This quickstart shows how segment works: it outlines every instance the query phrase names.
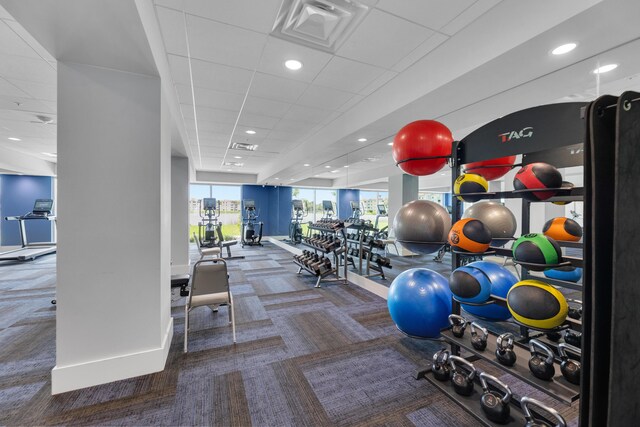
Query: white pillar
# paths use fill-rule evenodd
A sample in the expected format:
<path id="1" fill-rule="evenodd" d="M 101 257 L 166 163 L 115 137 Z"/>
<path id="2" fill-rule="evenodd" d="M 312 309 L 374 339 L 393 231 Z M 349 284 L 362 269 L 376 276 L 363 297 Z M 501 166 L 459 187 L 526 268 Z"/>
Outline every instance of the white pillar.
<path id="1" fill-rule="evenodd" d="M 161 83 L 158 77 L 72 63 L 58 62 L 58 239 L 57 278 L 56 365 L 52 372 L 52 394 L 156 372 L 163 369 L 171 342 L 173 323 L 170 314 L 170 234 L 171 214 L 170 197 L 171 185 L 170 136 L 167 113 L 161 98 Z"/>
<path id="2" fill-rule="evenodd" d="M 189 184 L 189 159 L 182 157 L 171 157 L 171 218 L 172 222 L 171 231 L 171 239 L 172 245 L 171 256 L 172 274 L 187 274 L 189 271 L 189 225 L 188 206 Z"/>
<path id="3" fill-rule="evenodd" d="M 390 176 L 389 179 L 388 209 L 389 219 L 389 229 L 393 236 L 393 221 L 396 214 L 405 203 L 418 199 L 419 183 L 418 177 L 405 174 Z M 398 245 L 400 251 L 400 255 L 407 256 L 413 253 L 403 248 Z"/>

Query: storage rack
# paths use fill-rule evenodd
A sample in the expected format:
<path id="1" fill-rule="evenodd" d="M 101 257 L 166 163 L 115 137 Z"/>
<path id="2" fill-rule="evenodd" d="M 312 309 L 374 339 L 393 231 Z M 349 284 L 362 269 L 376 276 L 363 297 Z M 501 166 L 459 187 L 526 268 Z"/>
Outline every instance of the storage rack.
<path id="1" fill-rule="evenodd" d="M 472 133 L 460 141 L 452 143 L 452 185 L 461 173 L 461 166 L 472 162 L 518 154 L 523 154 L 522 163 L 545 162 L 560 168 L 584 165 L 587 170 L 590 162 L 584 162 L 583 147 L 586 125 L 585 114 L 587 103 L 567 103 L 541 106 L 523 110 L 493 121 Z M 460 338 L 455 337 L 449 329 L 442 331 L 442 337 L 450 344 L 452 354 L 459 354 L 462 348 L 472 355 L 470 359 L 486 361 L 558 400 L 570 404 L 581 397 L 581 389 L 588 387 L 588 377 L 583 373 L 580 386 L 569 383 L 562 377 L 557 357 L 555 362 L 557 375 L 550 381 L 543 381 L 534 376 L 528 368 L 529 352 L 527 345 L 531 328 L 520 325 L 521 338 L 513 344 L 518 359 L 513 367 L 507 367 L 499 363 L 495 357 L 496 333 L 491 331 L 485 351 L 478 351 L 471 345 L 469 333 Z M 450 389 L 450 384 L 441 383 L 426 372 L 424 376 L 484 425 L 497 425 L 485 418 L 480 410 L 479 396 L 474 403 Z M 557 191 L 556 196 L 544 202 L 584 200 L 585 188 L 567 188 Z M 585 289 L 589 288 L 586 275 L 582 285 L 555 279 L 542 278 L 545 282 L 576 291 L 581 291 L 585 301 Z M 533 130 L 530 137 L 514 140 L 511 144 L 501 142 L 500 135 L 510 130 L 517 131 L 526 127 Z M 493 199 L 522 198 L 523 191 L 503 191 L 480 194 L 483 199 Z M 521 229 L 523 235 L 529 233 L 530 208 L 531 202 L 522 199 L 522 210 Z M 462 203 L 454 196 L 452 202 L 452 223 L 460 220 Z M 487 254 L 512 258 L 512 250 L 500 247 L 490 247 Z M 560 329 L 571 329 L 582 331 L 582 322 L 568 318 Z M 452 250 L 452 269 L 462 266 L 465 255 Z M 512 420 L 506 425 L 523 425 L 522 415 L 519 411 L 512 411 Z M 585 267 L 583 259 L 563 257 L 563 261 L 577 267 Z M 506 306 L 506 300 L 492 295 L 487 303 Z M 452 309 L 453 314 L 461 314 L 461 304 L 453 298 Z M 521 264 L 521 280 L 533 277 L 525 266 Z M 520 408 L 520 396 L 513 395 L 512 406 Z M 581 247 L 577 244 L 561 242 L 561 246 Z M 588 303 L 583 308 L 583 316 L 588 314 L 590 307 Z M 585 358 L 583 350 L 581 363 L 586 367 Z M 492 330 L 487 321 L 484 326 Z M 590 217 L 585 216 L 585 225 Z M 589 208 L 585 205 L 585 214 Z"/>
<path id="2" fill-rule="evenodd" d="M 364 270 L 364 277 L 374 277 L 379 276 L 383 279 L 386 279 L 383 268 L 392 268 L 391 264 L 381 264 L 373 263 L 372 260 L 376 249 L 384 249 L 384 247 L 376 243 L 376 236 L 379 231 L 367 221 L 349 222 L 345 222 L 345 231 L 344 236 L 347 249 L 344 255 L 344 261 L 346 265 L 350 261 L 359 274 L 362 275 Z M 357 265 L 353 258 L 354 255 L 350 255 L 351 248 L 357 250 Z M 351 239 L 346 237 L 351 234 L 357 234 L 357 239 Z M 349 232 L 354 230 L 355 233 Z"/>
<path id="3" fill-rule="evenodd" d="M 321 281 L 335 281 L 347 284 L 347 266 L 344 262 L 344 278 L 340 277 L 339 269 L 341 265 L 340 258 L 347 250 L 346 241 L 345 228 L 341 226 L 337 228 L 332 228 L 320 225 L 322 223 L 309 223 L 308 227 L 309 231 L 317 231 L 322 235 L 341 238 L 344 244 L 336 248 L 325 250 L 307 243 L 303 238 L 301 244 L 311 249 L 316 253 L 329 254 L 333 254 L 333 259 L 332 268 L 323 272 L 317 272 L 305 265 L 299 262 L 294 257 L 294 263 L 299 267 L 298 274 L 305 271 L 317 277 L 315 287 L 320 288 Z M 336 278 L 329 278 L 334 274 Z"/>

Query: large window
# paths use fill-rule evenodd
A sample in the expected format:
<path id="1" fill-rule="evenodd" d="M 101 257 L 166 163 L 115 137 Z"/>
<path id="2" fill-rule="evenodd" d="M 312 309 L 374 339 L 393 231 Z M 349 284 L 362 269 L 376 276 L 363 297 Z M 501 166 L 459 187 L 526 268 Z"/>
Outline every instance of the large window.
<path id="1" fill-rule="evenodd" d="M 362 210 L 362 214 L 361 218 L 368 220 L 375 224 L 378 213 L 377 205 L 384 205 L 387 210 L 388 208 L 388 192 L 364 191 L 360 191 L 360 205 Z M 381 229 L 388 226 L 388 217 L 379 217 L 378 220 L 377 227 Z"/>
<path id="2" fill-rule="evenodd" d="M 314 222 L 322 218 L 324 213 L 322 203 L 325 200 L 332 201 L 335 217 L 337 200 L 337 191 L 328 189 L 293 188 L 292 193 L 292 198 L 302 200 L 304 204 L 307 215 L 303 220 L 303 234 L 307 234 L 307 222 L 312 221 Z"/>
<path id="3" fill-rule="evenodd" d="M 218 220 L 222 225 L 222 232 L 225 239 L 234 239 L 240 237 L 241 211 L 241 186 L 236 186 L 190 184 L 189 210 L 190 238 L 192 240 L 193 233 L 198 234 L 198 223 L 203 221 L 200 215 L 200 206 L 202 199 L 212 197 L 216 198 L 220 212 Z"/>

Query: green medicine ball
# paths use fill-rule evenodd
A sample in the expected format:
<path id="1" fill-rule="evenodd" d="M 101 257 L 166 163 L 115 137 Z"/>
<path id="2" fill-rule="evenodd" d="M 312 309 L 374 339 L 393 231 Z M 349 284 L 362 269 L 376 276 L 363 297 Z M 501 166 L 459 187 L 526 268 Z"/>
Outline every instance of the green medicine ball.
<path id="1" fill-rule="evenodd" d="M 527 266 L 530 270 L 541 271 L 548 269 L 544 265 L 554 265 L 560 263 L 562 258 L 561 248 L 555 240 L 542 234 L 532 233 L 520 237 L 514 243 L 512 248 L 514 261 L 523 263 L 538 264 L 542 266 L 536 267 Z"/>

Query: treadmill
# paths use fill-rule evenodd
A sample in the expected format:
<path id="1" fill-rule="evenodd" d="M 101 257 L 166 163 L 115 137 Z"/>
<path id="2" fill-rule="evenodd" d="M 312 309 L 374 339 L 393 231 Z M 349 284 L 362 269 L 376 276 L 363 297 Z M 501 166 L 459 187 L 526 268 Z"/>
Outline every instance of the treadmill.
<path id="1" fill-rule="evenodd" d="M 52 199 L 36 199 L 34 206 L 32 211 L 22 216 L 9 216 L 4 219 L 8 221 L 18 221 L 20 230 L 21 242 L 21 248 L 0 253 L 0 261 L 31 261 L 38 257 L 56 252 L 56 242 L 28 242 L 26 230 L 26 225 L 29 221 L 40 220 L 53 221 L 54 228 L 56 224 L 56 217 L 50 214 L 54 203 Z"/>

